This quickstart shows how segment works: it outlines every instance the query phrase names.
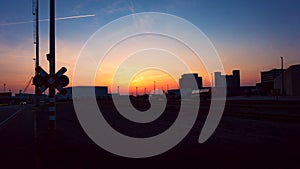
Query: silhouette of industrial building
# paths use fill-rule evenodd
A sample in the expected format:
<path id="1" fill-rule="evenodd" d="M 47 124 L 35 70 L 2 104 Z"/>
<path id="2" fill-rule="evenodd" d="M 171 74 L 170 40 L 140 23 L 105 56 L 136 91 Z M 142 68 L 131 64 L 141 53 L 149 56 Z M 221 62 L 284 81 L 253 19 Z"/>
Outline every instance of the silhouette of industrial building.
<path id="1" fill-rule="evenodd" d="M 180 97 L 180 90 L 178 89 L 169 89 L 171 90 L 167 90 L 167 92 L 169 96 L 174 96 L 172 97 L 176 98 Z"/>
<path id="2" fill-rule="evenodd" d="M 273 70 L 265 71 L 264 71 L 260 73 L 261 77 L 261 83 L 257 83 L 256 85 L 258 89 L 259 89 L 261 94 L 266 95 L 268 95 L 274 93 L 274 80 L 279 76 L 286 70 L 284 69 L 271 69 Z"/>
<path id="3" fill-rule="evenodd" d="M 232 75 L 221 75 L 221 72 L 216 72 L 214 73 L 215 83 L 215 87 L 225 87 L 225 83 L 227 88 L 239 88 L 240 86 L 240 70 L 233 70 L 232 73 Z"/>
<path id="4" fill-rule="evenodd" d="M 274 89 L 279 89 L 281 95 L 294 96 L 300 96 L 300 77 L 299 79 L 300 71 L 300 64 L 296 65 L 293 65 L 284 71 L 283 76 L 283 81 L 282 79 L 282 74 L 279 74 L 274 80 Z M 283 82 L 283 85 L 282 83 Z"/>
<path id="5" fill-rule="evenodd" d="M 9 104 L 11 101 L 12 97 L 12 93 L 10 92 L 4 92 L 0 93 L 0 104 Z"/>
<path id="6" fill-rule="evenodd" d="M 191 94 L 193 90 L 198 90 L 202 88 L 203 88 L 202 82 L 202 78 L 201 76 L 199 77 L 197 73 L 186 73 L 188 74 L 183 74 L 179 80 L 179 84 L 181 92 L 181 95 L 185 95 L 189 94 L 189 95 Z M 194 85 L 194 81 L 196 82 L 196 86 Z"/>
<path id="7" fill-rule="evenodd" d="M 188 89 L 188 88 L 193 90 L 200 89 L 203 87 L 202 84 L 202 79 L 201 75 L 200 78 L 197 73 L 190 73 L 186 74 L 183 74 L 179 80 L 179 82 L 180 88 L 184 89 Z M 197 88 L 194 87 L 196 86 L 193 86 L 191 82 L 196 80 L 197 86 Z"/>
<path id="8" fill-rule="evenodd" d="M 273 70 L 265 71 L 261 72 L 261 83 L 270 83 L 268 82 L 273 83 L 275 79 L 275 78 L 282 74 L 282 69 L 271 69 Z"/>
<path id="9" fill-rule="evenodd" d="M 78 97 L 81 97 L 78 99 L 81 99 L 93 97 L 93 96 L 86 94 L 89 93 L 84 91 L 90 91 L 91 88 L 94 88 L 95 90 L 95 95 L 97 99 L 104 98 L 108 96 L 108 87 L 106 86 L 74 86 L 72 87 L 68 87 L 64 89 L 66 89 L 66 93 L 67 94 L 63 95 L 59 93 L 58 93 L 56 97 L 57 100 L 72 100 L 72 88 L 80 89 L 81 92 L 80 93 Z"/>

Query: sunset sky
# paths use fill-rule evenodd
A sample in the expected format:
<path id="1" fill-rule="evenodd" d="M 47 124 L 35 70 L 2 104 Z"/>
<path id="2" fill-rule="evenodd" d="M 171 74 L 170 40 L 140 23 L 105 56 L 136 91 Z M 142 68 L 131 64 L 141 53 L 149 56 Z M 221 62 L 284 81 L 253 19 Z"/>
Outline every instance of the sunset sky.
<path id="1" fill-rule="evenodd" d="M 81 49 L 90 36 L 103 26 L 114 20 L 126 15 L 143 12 L 161 12 L 178 16 L 187 20 L 204 32 L 214 45 L 221 58 L 226 73 L 231 74 L 232 69 L 241 69 L 241 85 L 253 85 L 260 81 L 260 72 L 274 68 L 280 68 L 280 57 L 284 55 L 284 64 L 286 68 L 291 65 L 300 64 L 300 3 L 296 0 L 275 1 L 266 0 L 238 1 L 186 0 L 160 0 L 155 1 L 137 0 L 122 0 L 118 1 L 102 0 L 56 0 L 56 17 L 61 19 L 56 21 L 56 69 L 65 66 L 68 70 L 66 74 L 72 79 L 75 64 Z M 33 41 L 32 4 L 31 0 L 15 0 L 11 1 L 3 1 L 0 7 L 0 82 L 0 91 L 3 91 L 3 84 L 6 83 L 6 90 L 12 89 L 13 94 L 24 88 L 34 73 L 34 61 L 35 53 Z M 149 89 L 153 87 L 153 81 L 157 81 L 157 88 L 177 88 L 178 79 L 174 79 L 166 73 L 155 70 L 149 70 L 137 74 L 131 81 L 131 91 L 135 91 L 136 86 L 141 94 L 145 88 Z M 40 30 L 40 63 L 43 68 L 48 71 L 48 62 L 45 57 L 48 52 L 48 30 L 49 4 L 48 0 L 40 0 L 40 7 Z M 124 50 L 120 49 L 118 53 L 112 54 L 102 64 L 102 70 L 97 76 L 96 85 L 112 85 L 112 92 L 116 91 L 118 85 L 124 93 L 126 87 L 122 85 L 122 78 L 115 83 L 111 82 L 113 72 L 108 67 L 113 67 L 116 60 L 120 60 Z M 137 59 L 143 56 L 158 56 L 151 61 L 159 62 L 160 57 L 168 58 L 167 54 L 162 51 L 153 51 L 148 54 L 147 51 L 137 56 L 133 56 Z M 200 66 L 191 68 L 192 72 L 196 72 L 204 77 L 204 86 L 210 85 L 208 73 Z M 130 43 L 128 42 L 119 48 L 130 48 Z M 29 87 L 28 92 L 33 92 L 33 86 Z M 150 37 L 152 42 L 156 42 L 155 37 Z M 191 56 L 188 52 L 181 55 Z M 176 64 L 169 69 L 176 69 Z M 71 16 L 87 16 L 85 17 L 69 17 Z"/>

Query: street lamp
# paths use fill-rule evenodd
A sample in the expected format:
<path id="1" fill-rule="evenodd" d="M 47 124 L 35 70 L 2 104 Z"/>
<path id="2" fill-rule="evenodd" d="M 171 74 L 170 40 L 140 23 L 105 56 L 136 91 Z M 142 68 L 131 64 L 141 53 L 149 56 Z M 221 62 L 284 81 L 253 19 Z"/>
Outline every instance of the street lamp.
<path id="1" fill-rule="evenodd" d="M 282 95 L 284 96 L 285 95 L 284 84 L 284 72 L 283 61 L 283 57 L 281 57 L 281 64 L 282 78 L 282 83 L 281 81 L 282 85 Z"/>

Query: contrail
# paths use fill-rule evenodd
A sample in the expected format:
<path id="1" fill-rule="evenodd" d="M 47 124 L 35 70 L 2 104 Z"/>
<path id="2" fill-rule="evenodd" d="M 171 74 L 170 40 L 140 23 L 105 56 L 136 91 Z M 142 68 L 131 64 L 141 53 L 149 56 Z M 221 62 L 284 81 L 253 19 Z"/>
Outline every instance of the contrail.
<path id="1" fill-rule="evenodd" d="M 97 16 L 94 14 L 87 14 L 85 15 L 76 15 L 72 16 L 60 17 L 54 19 L 57 20 L 62 20 L 71 19 L 75 19 L 84 18 Z M 0 26 L 7 26 L 14 25 L 23 24 L 32 23 L 36 21 L 23 21 L 21 22 L 16 22 L 6 23 L 0 24 Z M 49 21 L 49 19 L 40 19 L 42 20 L 38 20 L 41 22 Z"/>

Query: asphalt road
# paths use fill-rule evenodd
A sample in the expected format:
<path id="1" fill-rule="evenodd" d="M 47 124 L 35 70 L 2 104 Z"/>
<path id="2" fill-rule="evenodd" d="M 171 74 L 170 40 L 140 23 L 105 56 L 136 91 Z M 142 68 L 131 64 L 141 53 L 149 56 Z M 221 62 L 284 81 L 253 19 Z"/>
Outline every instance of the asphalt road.
<path id="1" fill-rule="evenodd" d="M 256 168 L 300 168 L 300 122 L 293 115 L 300 113 L 296 103 L 291 103 L 284 108 L 273 103 L 261 104 L 266 106 L 257 106 L 243 103 L 239 103 L 235 106 L 232 104 L 226 107 L 224 115 L 217 129 L 211 138 L 203 144 L 199 144 L 197 141 L 204 122 L 208 108 L 201 109 L 197 120 L 192 130 L 185 139 L 172 149 L 160 155 L 153 157 L 141 159 L 133 159 L 121 157 L 110 153 L 97 146 L 85 133 L 79 123 L 76 115 L 74 111 L 73 103 L 57 103 L 57 131 L 55 137 L 49 136 L 48 127 L 48 116 L 47 107 L 43 106 L 36 108 L 31 105 L 26 105 L 19 115 L 10 120 L 6 125 L 0 127 L 0 168 L 50 168 L 70 168 L 74 169 L 79 168 Z M 118 131 L 130 136 L 141 137 L 146 137 L 155 135 L 167 129 L 172 123 L 177 116 L 177 108 L 173 107 L 167 111 L 157 120 L 151 123 L 141 126 L 137 124 L 129 122 L 121 116 L 117 114 L 114 107 L 106 103 L 99 103 L 99 106 L 108 122 Z M 3 119 L 17 110 L 20 106 L 0 107 L 0 118 Z M 34 142 L 34 129 L 33 125 L 34 113 L 37 113 L 37 143 Z M 288 113 L 292 114 L 294 119 L 277 117 L 275 118 L 269 118 L 273 114 L 284 114 Z M 235 113 L 242 114 L 253 114 L 250 116 L 234 115 Z"/>

